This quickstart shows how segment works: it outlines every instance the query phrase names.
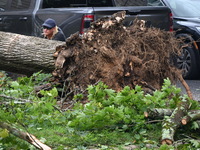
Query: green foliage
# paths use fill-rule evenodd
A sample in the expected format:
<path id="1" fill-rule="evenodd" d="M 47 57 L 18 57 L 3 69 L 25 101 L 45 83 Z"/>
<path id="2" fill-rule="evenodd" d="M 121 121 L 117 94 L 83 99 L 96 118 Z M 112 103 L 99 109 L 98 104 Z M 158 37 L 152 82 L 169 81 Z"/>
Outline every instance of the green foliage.
<path id="1" fill-rule="evenodd" d="M 80 112 L 76 113 L 73 112 L 71 116 L 71 120 L 68 125 L 71 127 L 74 127 L 78 129 L 85 130 L 98 129 L 109 128 L 113 129 L 114 128 L 128 129 L 128 125 L 137 124 L 141 124 L 141 121 L 144 122 L 144 117 L 143 112 L 146 108 L 145 103 L 141 100 L 143 96 L 143 92 L 141 88 L 138 86 L 133 90 L 132 91 L 129 87 L 125 87 L 121 92 L 117 93 L 113 90 L 109 89 L 106 88 L 108 87 L 101 82 L 96 86 L 89 86 L 88 89 L 88 100 L 90 100 L 91 101 L 82 107 L 78 106 Z"/>
<path id="2" fill-rule="evenodd" d="M 111 149 L 117 146 L 123 149 L 122 147 L 133 144 L 137 144 L 142 149 L 146 149 L 145 144 L 150 144 L 154 147 L 159 147 L 159 136 L 154 135 L 160 135 L 161 129 L 161 122 L 154 124 L 148 124 L 146 118 L 144 118 L 144 111 L 150 108 L 175 108 L 180 103 L 181 99 L 188 98 L 187 96 L 181 96 L 181 90 L 172 84 L 169 79 L 165 80 L 161 90 L 155 91 L 152 95 L 144 93 L 141 86 L 136 86 L 135 89 L 131 89 L 127 85 L 122 91 L 118 92 L 108 88 L 108 86 L 101 82 L 94 86 L 90 85 L 87 89 L 88 93 L 87 97 L 89 102 L 83 105 L 83 104 L 77 102 L 72 110 L 64 112 L 59 111 L 56 107 L 58 92 L 55 86 L 50 90 L 42 90 L 36 94 L 33 87 L 48 83 L 52 75 L 39 72 L 29 77 L 20 77 L 15 82 L 5 76 L 0 80 L 0 95 L 5 95 L 11 98 L 0 97 L 0 102 L 4 103 L 0 107 L 0 120 L 11 124 L 18 128 L 22 128 L 24 131 L 32 133 L 40 139 L 46 139 L 46 143 L 56 149 L 76 148 L 77 149 L 87 149 L 87 147 L 97 147 L 101 149 Z M 8 131 L 3 128 L 0 132 L 0 150 L 8 147 L 12 149 L 32 149 L 30 145 L 21 141 L 10 135 Z M 195 140 L 189 139 L 189 145 L 185 145 L 186 148 L 200 147 Z M 199 104 L 196 102 L 191 100 L 191 109 L 199 109 Z M 74 96 L 73 100 L 82 100 L 84 97 L 81 93 Z M 160 147 L 161 150 L 170 149 L 174 148 L 171 146 L 164 145 Z M 193 123 L 191 129 L 198 129 L 197 124 Z M 16 102 L 27 100 L 22 105 Z"/>
<path id="3" fill-rule="evenodd" d="M 5 138 L 9 136 L 9 131 L 6 129 L 0 129 L 0 138 Z"/>
<path id="4" fill-rule="evenodd" d="M 170 80 L 165 80 L 161 90 L 155 91 L 152 95 L 148 94 L 145 95 L 141 87 L 136 85 L 135 89 L 130 89 L 130 87 L 124 87 L 124 89 L 118 93 L 111 89 L 107 89 L 107 86 L 101 82 L 95 86 L 89 86 L 87 90 L 88 90 L 88 99 L 90 102 L 83 106 L 76 106 L 80 109 L 78 113 L 72 113 L 68 126 L 76 128 L 80 130 L 102 129 L 105 128 L 127 130 L 129 130 L 133 128 L 137 130 L 143 126 L 145 121 L 144 114 L 143 114 L 147 109 L 152 108 L 175 108 L 180 101 L 182 97 L 180 95 L 181 90 L 172 85 L 171 84 Z"/>
<path id="5" fill-rule="evenodd" d="M 200 129 L 199 124 L 195 121 L 193 122 L 192 123 L 191 129 L 198 130 L 196 129 Z"/>
<path id="6" fill-rule="evenodd" d="M 34 86 L 38 86 L 39 85 L 50 76 L 49 75 L 39 74 L 35 74 L 29 78 L 27 77 L 20 78 L 19 77 L 17 81 L 7 81 L 7 84 L 0 93 L 1 93 L 10 97 L 12 99 L 6 100 L 8 99 L 2 98 L 0 100 L 3 102 L 7 102 L 7 104 L 1 106 L 0 112 L 1 114 L 0 119 L 5 122 L 14 123 L 18 122 L 23 124 L 29 127 L 40 126 L 42 125 L 40 124 L 49 125 L 58 124 L 63 122 L 63 120 L 57 118 L 60 118 L 60 112 L 56 110 L 55 111 L 54 105 L 55 106 L 57 101 L 56 98 L 58 94 L 56 87 L 48 91 L 43 91 L 45 90 L 40 91 L 41 97 L 38 97 L 34 91 Z M 24 104 L 20 104 L 16 103 L 19 102 L 18 98 L 29 100 L 31 102 L 25 102 Z"/>
<path id="7" fill-rule="evenodd" d="M 174 147 L 173 146 L 164 144 L 165 145 L 160 145 L 162 146 L 158 149 L 161 150 L 174 150 Z"/>

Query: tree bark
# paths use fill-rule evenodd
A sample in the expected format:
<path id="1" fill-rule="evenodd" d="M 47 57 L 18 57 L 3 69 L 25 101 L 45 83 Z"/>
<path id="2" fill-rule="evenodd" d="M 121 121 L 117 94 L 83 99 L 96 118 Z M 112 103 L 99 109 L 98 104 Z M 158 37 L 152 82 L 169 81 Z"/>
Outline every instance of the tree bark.
<path id="1" fill-rule="evenodd" d="M 55 67 L 54 63 L 53 54 L 55 51 L 57 46 L 60 45 L 64 44 L 65 42 L 43 39 L 38 37 L 28 36 L 17 34 L 5 32 L 0 32 L 0 70 L 8 71 L 21 74 L 30 75 L 35 72 L 37 72 L 42 70 L 45 72 L 51 72 L 53 71 Z"/>
<path id="2" fill-rule="evenodd" d="M 165 119 L 163 124 L 162 135 L 161 143 L 163 144 L 167 144 L 169 145 L 173 144 L 174 140 L 174 135 L 176 131 L 176 129 L 180 127 L 182 118 L 187 114 L 190 107 L 188 98 L 184 98 L 186 99 L 182 99 L 182 100 L 178 105 L 176 109 L 175 109 L 170 117 Z M 178 77 L 180 81 L 186 89 L 188 96 L 191 99 L 193 99 L 193 97 L 189 87 L 186 82 L 183 78 L 182 75 L 179 75 Z"/>
<path id="3" fill-rule="evenodd" d="M 159 119 L 163 119 L 165 115 L 166 116 L 170 116 L 173 112 L 175 110 L 171 109 L 167 109 L 159 108 L 153 108 L 155 109 L 150 109 L 146 112 L 144 112 L 145 117 L 148 118 Z"/>
<path id="4" fill-rule="evenodd" d="M 43 150 L 50 150 L 52 149 L 48 146 L 44 144 L 40 141 L 34 136 L 28 133 L 24 132 L 21 131 L 16 129 L 16 128 L 11 127 L 9 124 L 2 122 L 0 122 L 0 128 L 5 129 L 6 129 L 12 134 L 28 142 L 33 145 L 38 149 Z"/>
<path id="5" fill-rule="evenodd" d="M 176 131 L 176 129 L 180 127 L 182 118 L 183 117 L 187 114 L 189 108 L 189 104 L 188 99 L 183 99 L 181 102 L 173 112 L 170 117 L 169 117 L 165 119 L 164 118 L 162 133 L 161 143 L 163 144 L 167 144 L 169 145 L 173 144 L 174 140 L 174 135 Z"/>
<path id="6" fill-rule="evenodd" d="M 156 108 L 152 108 L 154 109 L 150 109 L 145 112 L 144 113 L 144 114 L 146 118 L 157 119 L 162 119 L 166 116 L 171 116 L 172 112 L 173 114 L 174 109 L 157 108 Z M 184 125 L 183 120 L 187 122 L 184 124 L 186 124 L 191 121 L 200 120 L 200 110 L 188 110 L 187 115 L 182 118 L 182 125 L 183 123 Z"/>

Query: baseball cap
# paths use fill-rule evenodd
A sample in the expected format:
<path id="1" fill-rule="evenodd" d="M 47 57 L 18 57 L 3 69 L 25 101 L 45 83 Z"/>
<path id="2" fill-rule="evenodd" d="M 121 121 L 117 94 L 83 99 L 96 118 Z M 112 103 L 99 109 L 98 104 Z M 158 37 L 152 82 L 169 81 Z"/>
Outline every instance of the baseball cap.
<path id="1" fill-rule="evenodd" d="M 54 28 L 56 25 L 55 20 L 54 20 L 50 18 L 49 18 L 41 25 L 49 28 Z"/>

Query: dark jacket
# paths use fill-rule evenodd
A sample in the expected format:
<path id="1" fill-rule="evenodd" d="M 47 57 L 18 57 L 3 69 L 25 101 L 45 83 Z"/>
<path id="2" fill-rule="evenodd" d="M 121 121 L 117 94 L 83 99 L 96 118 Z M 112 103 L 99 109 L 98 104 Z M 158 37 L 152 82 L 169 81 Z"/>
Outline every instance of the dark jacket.
<path id="1" fill-rule="evenodd" d="M 60 28 L 58 28 L 58 32 L 53 36 L 52 40 L 65 41 L 66 38 L 63 32 Z"/>
<path id="2" fill-rule="evenodd" d="M 65 41 L 66 38 L 62 30 L 58 27 L 57 28 L 57 29 L 53 36 L 51 40 L 64 41 Z M 43 33 L 42 38 L 48 39 L 47 38 L 47 36 L 46 38 L 44 34 Z"/>

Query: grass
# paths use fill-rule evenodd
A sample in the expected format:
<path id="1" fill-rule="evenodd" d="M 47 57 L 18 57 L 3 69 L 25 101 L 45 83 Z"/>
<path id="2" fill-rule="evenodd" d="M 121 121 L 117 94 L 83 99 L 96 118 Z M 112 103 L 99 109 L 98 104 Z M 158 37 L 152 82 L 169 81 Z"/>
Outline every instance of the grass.
<path id="1" fill-rule="evenodd" d="M 59 149 L 60 146 L 63 147 L 77 148 L 78 147 L 98 147 L 102 145 L 114 146 L 119 145 L 123 145 L 126 143 L 132 143 L 134 140 L 134 136 L 133 134 L 129 132 L 111 131 L 107 130 L 99 131 L 69 131 L 64 125 L 62 126 L 47 127 L 38 131 L 37 129 L 31 129 L 30 132 L 32 133 L 36 133 L 35 135 L 38 137 L 42 138 L 42 137 L 46 139 L 45 143 L 54 149 Z"/>
<path id="2" fill-rule="evenodd" d="M 86 149 L 90 148 L 109 149 L 113 149 L 117 147 L 121 149 L 126 146 L 131 145 L 135 145 L 135 144 L 139 145 L 143 147 L 147 144 L 152 144 L 156 146 L 158 146 L 156 144 L 159 140 L 159 136 L 154 136 L 156 135 L 160 135 L 160 129 L 156 124 L 150 127 L 152 128 L 151 132 L 143 134 L 142 136 L 135 136 L 140 134 L 135 134 L 134 131 L 126 131 L 126 132 L 118 130 L 107 130 L 105 129 L 100 131 L 96 130 L 88 131 L 78 131 L 67 129 L 66 125 L 62 124 L 64 125 L 44 126 L 40 128 L 29 128 L 28 131 L 31 134 L 35 135 L 35 136 L 53 149 L 55 150 L 66 149 L 64 148 L 71 149 Z M 29 146 L 22 140 L 20 141 L 21 145 L 19 146 L 27 145 L 23 147 L 25 147 Z M 13 139 L 16 138 L 12 137 Z M 19 141 L 21 140 L 16 140 Z"/>

